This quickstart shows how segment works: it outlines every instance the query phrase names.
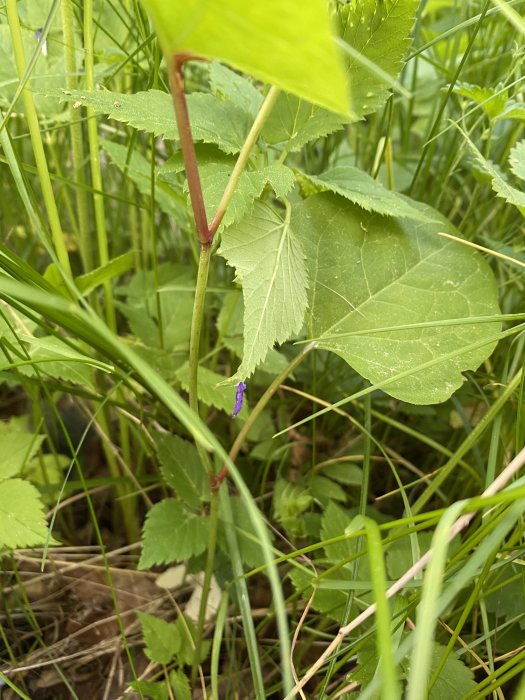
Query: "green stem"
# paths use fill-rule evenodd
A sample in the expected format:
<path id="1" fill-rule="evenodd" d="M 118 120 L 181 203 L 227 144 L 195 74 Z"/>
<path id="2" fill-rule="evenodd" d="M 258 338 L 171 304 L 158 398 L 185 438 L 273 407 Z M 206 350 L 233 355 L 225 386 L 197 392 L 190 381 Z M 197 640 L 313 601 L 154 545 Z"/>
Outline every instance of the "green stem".
<path id="1" fill-rule="evenodd" d="M 75 191 L 78 217 L 79 245 L 85 272 L 90 271 L 93 267 L 93 252 L 89 226 L 89 215 L 85 176 L 83 163 L 84 159 L 84 153 L 82 129 L 77 113 L 72 103 L 69 103 L 70 124 L 69 124 L 71 140 L 73 175 L 78 186 Z M 64 58 L 66 73 L 66 85 L 69 90 L 73 90 L 77 87 L 75 45 L 74 22 L 72 0 L 61 0 L 61 7 L 64 47 Z"/>
<path id="2" fill-rule="evenodd" d="M 273 85 L 269 91 L 262 105 L 243 145 L 229 180 L 211 223 L 209 230 L 210 237 L 213 237 L 219 227 L 234 193 L 242 173 L 247 164 L 250 154 L 269 115 L 276 101 L 280 91 Z"/>
<path id="3" fill-rule="evenodd" d="M 71 279 L 72 273 L 67 250 L 52 186 L 41 136 L 37 113 L 31 91 L 25 87 L 22 92 L 25 112 L 42 193 L 49 223 L 53 245 L 63 272 Z M 18 75 L 21 80 L 26 70 L 26 62 L 17 7 L 17 0 L 6 0 L 7 15 L 17 70 Z"/>
<path id="4" fill-rule="evenodd" d="M 93 189 L 93 199 L 99 260 L 101 267 L 109 263 L 109 250 L 105 218 L 103 188 L 99 154 L 99 143 L 96 118 L 92 107 L 86 107 L 91 177 Z M 91 91 L 95 89 L 93 47 L 94 47 L 93 24 L 93 0 L 84 0 L 84 39 L 85 61 L 85 78 L 86 90 Z M 106 318 L 108 325 L 112 331 L 116 332 L 116 318 L 111 283 L 108 279 L 103 285 L 106 308 Z"/>

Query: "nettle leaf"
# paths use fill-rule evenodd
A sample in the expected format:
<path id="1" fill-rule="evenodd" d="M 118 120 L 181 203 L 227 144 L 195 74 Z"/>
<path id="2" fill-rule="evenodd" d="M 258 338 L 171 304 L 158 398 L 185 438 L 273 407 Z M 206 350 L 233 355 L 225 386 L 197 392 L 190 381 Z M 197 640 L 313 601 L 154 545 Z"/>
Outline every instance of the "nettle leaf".
<path id="1" fill-rule="evenodd" d="M 231 386 L 224 386 L 224 377 L 204 367 L 200 367 L 198 375 L 198 395 L 201 402 L 208 406 L 212 406 L 231 415 L 235 402 L 235 391 L 233 391 Z M 179 370 L 178 368 L 176 375 L 185 391 L 189 391 L 189 366 L 186 362 Z M 245 402 L 237 417 L 242 421 L 246 419 L 248 413 L 245 400 Z"/>
<path id="2" fill-rule="evenodd" d="M 165 665 L 171 662 L 180 649 L 182 644 L 181 636 L 177 626 L 162 619 L 145 613 L 141 611 L 136 611 L 142 628 L 142 633 L 145 643 L 145 653 L 148 658 L 159 664 Z"/>
<path id="3" fill-rule="evenodd" d="M 394 78 L 399 74 L 403 64 L 403 57 L 408 47 L 408 37 L 415 19 L 416 12 L 419 4 L 418 0 L 361 0 L 340 6 L 338 11 L 343 41 L 364 57 L 371 67 L 366 66 L 355 58 L 348 55 L 346 63 L 350 89 L 352 111 L 359 117 L 375 112 L 385 103 L 389 96 L 389 84 L 372 69 L 371 63 Z"/>
<path id="4" fill-rule="evenodd" d="M 221 96 L 229 100 L 252 116 L 256 116 L 263 102 L 263 96 L 250 80 L 242 76 L 216 61 L 212 61 L 210 68 L 210 85 L 214 94 Z"/>
<path id="5" fill-rule="evenodd" d="M 0 547 L 17 548 L 38 546 L 44 544 L 48 538 L 48 529 L 44 514 L 44 507 L 37 489 L 31 484 L 21 479 L 9 479 L 0 483 Z"/>
<path id="6" fill-rule="evenodd" d="M 161 466 L 161 470 L 166 483 L 174 489 L 185 504 L 192 508 L 200 508 L 203 501 L 209 500 L 210 494 L 209 478 L 203 466 L 196 449 L 192 444 L 176 435 L 164 435 L 158 437 L 156 441 L 158 455 Z"/>
<path id="7" fill-rule="evenodd" d="M 343 66 L 333 40 L 328 9 L 324 0 L 310 0 L 300 5 L 274 0 L 267 0 L 263 3 L 247 3 L 243 0 L 209 0 L 204 4 L 198 0 L 189 0 L 183 3 L 168 3 L 163 0 L 142 0 L 150 14 L 164 52 L 168 59 L 174 54 L 182 52 L 224 61 L 233 67 L 325 107 L 344 114 L 348 112 L 348 101 Z"/>
<path id="8" fill-rule="evenodd" d="M 174 499 L 168 498 L 154 505 L 147 514 L 143 532 L 143 547 L 138 568 L 143 569 L 158 565 L 181 561 L 200 554 L 205 550 L 208 542 L 209 521 L 207 517 L 197 515 L 185 509 L 183 505 Z"/>
<path id="9" fill-rule="evenodd" d="M 254 202 L 261 194 L 267 182 L 271 185 L 277 196 L 284 197 L 294 185 L 295 178 L 292 170 L 281 164 L 276 163 L 257 171 L 243 171 L 240 178 L 221 224 L 221 228 L 226 227 L 238 221 L 251 212 Z M 230 178 L 232 167 L 225 163 L 208 163 L 200 166 L 200 175 L 204 198 L 208 221 L 212 220 Z M 188 191 L 188 186 L 186 181 L 184 190 Z"/>
<path id="10" fill-rule="evenodd" d="M 118 93 L 104 90 L 86 91 L 61 91 L 58 95 L 62 101 L 74 102 L 74 107 L 91 107 L 96 113 L 105 114 L 112 119 L 128 124 L 137 129 L 171 140 L 178 140 L 178 134 L 171 96 L 167 93 L 154 89 L 133 94 Z M 250 116 L 231 102 L 226 102 L 208 93 L 192 93 L 186 97 L 194 141 L 213 143 L 227 153 L 237 153 L 244 143 L 252 121 Z"/>
<path id="11" fill-rule="evenodd" d="M 473 672 L 462 663 L 454 652 L 448 653 L 446 647 L 434 642 L 433 647 L 430 674 L 431 676 L 440 663 L 444 654 L 448 654 L 445 663 L 438 676 L 435 683 L 430 690 L 428 694 L 428 700 L 449 700 L 454 697 L 464 697 L 470 694 L 477 686 L 475 681 Z M 401 669 L 408 675 L 410 668 L 409 659 L 405 659 L 400 665 Z"/>
<path id="12" fill-rule="evenodd" d="M 515 175 L 522 180 L 525 180 L 525 139 L 516 144 L 512 149 L 510 153 L 509 160 L 510 168 Z"/>
<path id="13" fill-rule="evenodd" d="M 298 151 L 308 142 L 325 136 L 342 128 L 348 120 L 334 113 L 286 93 L 281 93 L 278 98 L 261 132 L 261 136 L 267 143 L 272 145 L 283 144 L 287 152 Z"/>
<path id="14" fill-rule="evenodd" d="M 331 191 L 344 197 L 355 204 L 368 211 L 373 211 L 383 215 L 401 217 L 422 221 L 429 221 L 429 214 L 416 206 L 412 206 L 410 199 L 391 190 L 386 189 L 382 184 L 360 169 L 352 166 L 337 166 L 327 170 L 319 176 L 306 174 L 301 172 L 300 176 L 306 178 L 322 191 Z"/>
<path id="15" fill-rule="evenodd" d="M 44 436 L 34 435 L 30 433 L 22 432 L 3 433 L 1 440 L 2 444 L 2 451 L 0 459 L 0 481 L 16 475 L 20 473 L 24 467 L 38 451 L 44 439 Z"/>
<path id="16" fill-rule="evenodd" d="M 439 325 L 440 321 L 499 314 L 497 286 L 490 268 L 481 256 L 467 247 L 437 234 L 442 231 L 459 234 L 446 219 L 429 208 L 421 207 L 440 222 L 421 224 L 407 220 L 398 220 L 368 213 L 329 192 L 312 196 L 293 211 L 292 226 L 301 231 L 311 285 L 309 292 L 310 306 L 307 321 L 311 337 L 317 339 L 318 347 L 334 352 L 343 358 L 360 374 L 374 384 L 389 380 L 403 372 L 410 372 L 424 363 L 443 359 L 436 364 L 387 384 L 383 390 L 402 401 L 419 404 L 437 403 L 448 399 L 464 380 L 462 372 L 476 369 L 490 354 L 496 345 L 491 338 L 500 330 L 500 323 L 461 323 L 457 325 Z M 431 323 L 436 325 L 396 330 L 397 325 Z M 478 340 L 481 347 L 449 357 Z"/>
<path id="17" fill-rule="evenodd" d="M 263 361 L 268 351 L 276 343 L 284 342 L 301 329 L 307 304 L 307 280 L 304 256 L 298 229 L 291 225 L 287 214 L 281 214 L 263 203 L 256 203 L 252 215 L 223 231 L 219 252 L 236 271 L 236 280 L 242 283 L 244 303 L 244 353 L 241 365 L 230 383 L 237 383 L 251 375 L 259 363 Z"/>
<path id="18" fill-rule="evenodd" d="M 136 186 L 139 192 L 147 197 L 151 196 L 151 163 L 135 148 L 130 152 L 129 147 L 103 139 L 101 143 L 102 148 L 117 168 L 127 176 Z M 155 191 L 155 199 L 162 211 L 173 217 L 180 224 L 186 224 L 186 210 L 184 206 L 184 200 L 181 191 L 177 198 L 157 185 Z"/>

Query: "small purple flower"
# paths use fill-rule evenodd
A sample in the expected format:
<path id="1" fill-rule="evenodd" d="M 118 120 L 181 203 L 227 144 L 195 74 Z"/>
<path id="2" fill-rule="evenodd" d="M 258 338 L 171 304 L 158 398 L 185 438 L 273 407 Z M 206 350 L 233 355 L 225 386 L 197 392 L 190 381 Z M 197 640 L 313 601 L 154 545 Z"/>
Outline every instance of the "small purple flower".
<path id="1" fill-rule="evenodd" d="M 39 39 L 40 40 L 42 33 L 43 29 L 42 27 L 38 27 L 34 35 L 38 42 Z"/>
<path id="2" fill-rule="evenodd" d="M 38 42 L 39 41 L 40 41 L 42 36 L 43 28 L 39 27 L 36 31 L 34 35 Z M 43 55 L 47 57 L 47 39 L 43 39 L 45 40 L 42 43 L 41 50 Z"/>
<path id="3" fill-rule="evenodd" d="M 245 382 L 241 382 L 237 385 L 235 405 L 232 414 L 232 418 L 234 418 L 238 415 L 242 408 L 243 404 L 244 397 L 244 393 L 247 388 Z"/>

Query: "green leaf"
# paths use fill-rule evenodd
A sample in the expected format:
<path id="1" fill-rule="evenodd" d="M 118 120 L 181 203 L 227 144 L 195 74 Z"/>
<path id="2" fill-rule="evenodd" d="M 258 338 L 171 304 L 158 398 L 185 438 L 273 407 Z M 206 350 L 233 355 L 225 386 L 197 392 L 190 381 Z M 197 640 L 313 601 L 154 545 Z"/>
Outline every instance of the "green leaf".
<path id="1" fill-rule="evenodd" d="M 34 435 L 30 433 L 22 432 L 4 433 L 1 438 L 2 450 L 0 460 L 0 481 L 16 475 L 20 473 L 24 467 L 39 450 L 44 439 L 44 436 Z"/>
<path id="2" fill-rule="evenodd" d="M 219 544 L 227 556 L 229 553 L 227 539 L 222 528 L 233 525 L 235 527 L 237 539 L 242 560 L 248 568 L 255 568 L 264 564 L 264 558 L 261 549 L 260 543 L 245 504 L 240 497 L 232 496 L 231 499 L 232 507 L 233 523 L 229 522 L 221 515 L 221 527 Z"/>
<path id="3" fill-rule="evenodd" d="M 411 372 L 423 363 L 444 360 L 385 385 L 387 393 L 404 401 L 419 404 L 437 403 L 446 400 L 465 381 L 462 372 L 475 369 L 490 355 L 495 345 L 492 338 L 500 329 L 500 323 L 465 323 L 440 325 L 441 321 L 499 314 L 497 286 L 490 268 L 479 254 L 467 247 L 438 235 L 441 230 L 460 236 L 448 221 L 429 208 L 422 209 L 440 222 L 426 225 L 372 215 L 328 192 L 310 197 L 293 212 L 292 225 L 301 232 L 311 282 L 309 311 L 307 318 L 310 333 L 319 347 L 336 353 L 373 384 L 388 380 L 403 372 Z M 481 347 L 461 353 L 463 346 L 481 342 Z M 396 327 L 427 322 L 429 326 L 401 329 Z"/>
<path id="4" fill-rule="evenodd" d="M 267 143 L 272 145 L 283 144 L 287 152 L 298 151 L 308 142 L 325 136 L 342 128 L 346 120 L 334 113 L 286 93 L 281 93 L 278 98 L 261 132 L 261 136 Z"/>
<path id="5" fill-rule="evenodd" d="M 158 565 L 181 561 L 200 554 L 206 549 L 208 539 L 209 521 L 206 517 L 198 516 L 191 512 L 186 510 L 183 505 L 174 499 L 168 498 L 154 505 L 147 514 L 143 532 L 143 547 L 138 568 L 143 569 Z"/>
<path id="6" fill-rule="evenodd" d="M 135 258 L 134 252 L 130 251 L 114 258 L 106 264 L 76 278 L 75 283 L 80 292 L 84 295 L 88 294 L 99 286 L 112 279 L 123 274 L 128 271 L 134 266 Z"/>
<path id="7" fill-rule="evenodd" d="M 189 680 L 181 669 L 170 671 L 169 680 L 174 694 L 175 700 L 191 700 L 192 696 Z"/>
<path id="8" fill-rule="evenodd" d="M 510 153 L 509 160 L 510 166 L 513 173 L 522 180 L 525 180 L 525 140 L 522 140 L 513 147 Z"/>
<path id="9" fill-rule="evenodd" d="M 468 147 L 477 162 L 483 171 L 490 175 L 492 182 L 492 188 L 499 197 L 521 209 L 525 206 L 525 192 L 521 191 L 509 184 L 500 171 L 499 168 L 485 158 L 466 133 L 461 128 L 457 127 L 465 139 Z"/>
<path id="10" fill-rule="evenodd" d="M 226 62 L 233 67 L 327 108 L 344 114 L 348 113 L 348 102 L 342 62 L 339 58 L 332 35 L 328 8 L 324 0 L 310 0 L 300 5 L 273 0 L 267 0 L 263 3 L 247 3 L 242 0 L 208 0 L 204 5 L 198 0 L 189 0 L 183 3 L 169 3 L 162 0 L 142 0 L 151 18 L 168 61 L 176 53 L 188 53 Z"/>
<path id="11" fill-rule="evenodd" d="M 221 228 L 229 226 L 251 213 L 255 199 L 259 197 L 267 183 L 271 185 L 277 195 L 283 198 L 293 186 L 295 181 L 293 171 L 281 164 L 276 163 L 260 170 L 252 171 L 243 171 L 240 178 L 221 224 Z M 229 180 L 233 167 L 225 163 L 207 163 L 200 166 L 200 175 L 208 221 L 211 221 L 217 209 Z M 187 181 L 184 189 L 188 191 Z"/>
<path id="12" fill-rule="evenodd" d="M 212 406 L 229 414 L 232 413 L 235 403 L 235 392 L 231 386 L 224 386 L 224 377 L 204 367 L 200 367 L 198 375 L 198 394 L 201 401 L 208 406 Z M 189 391 L 189 366 L 186 362 L 181 368 L 177 370 L 177 377 L 186 391 Z M 241 411 L 238 415 L 238 419 L 243 420 L 247 417 L 246 401 Z"/>
<path id="13" fill-rule="evenodd" d="M 178 140 L 178 135 L 171 96 L 167 93 L 157 90 L 150 90 L 133 94 L 118 93 L 104 90 L 84 91 L 77 91 L 53 93 L 63 101 L 73 102 L 75 107 L 92 107 L 96 113 L 108 115 L 112 119 L 128 124 L 137 129 L 171 140 Z M 213 143 L 227 153 L 235 153 L 239 151 L 244 142 L 252 122 L 248 114 L 230 102 L 225 102 L 210 94 L 194 93 L 186 97 L 194 141 Z"/>
<path id="14" fill-rule="evenodd" d="M 106 140 L 101 141 L 102 149 L 107 153 L 111 160 L 120 171 L 126 174 L 135 185 L 141 194 L 150 197 L 151 193 L 151 179 L 152 175 L 150 162 L 135 148 L 131 150 L 126 146 Z M 158 184 L 155 188 L 155 199 L 162 211 L 175 218 L 179 224 L 186 224 L 186 211 L 180 185 L 178 193 L 168 191 Z M 131 256 L 130 268 L 134 262 L 134 256 L 131 252 L 126 255 Z"/>
<path id="15" fill-rule="evenodd" d="M 467 696 L 477 687 L 473 673 L 459 660 L 454 652 L 450 652 L 447 659 L 435 683 L 428 694 L 428 700 L 450 700 L 450 698 L 458 698 Z M 438 665 L 444 653 L 446 653 L 446 647 L 436 643 L 433 644 L 430 676 Z M 409 670 L 409 660 L 407 659 L 400 664 L 407 674 Z"/>
<path id="16" fill-rule="evenodd" d="M 210 83 L 213 93 L 229 100 L 252 116 L 256 116 L 263 102 L 263 97 L 250 80 L 242 76 L 216 61 L 212 61 L 210 68 Z"/>
<path id="17" fill-rule="evenodd" d="M 303 251 L 297 229 L 290 225 L 289 216 L 281 214 L 262 203 L 257 203 L 251 216 L 223 231 L 219 252 L 236 271 L 236 280 L 242 283 L 244 303 L 244 356 L 240 367 L 229 383 L 236 383 L 250 376 L 275 343 L 285 342 L 292 334 L 300 331 L 307 303 L 306 291 L 307 281 Z"/>
<path id="18" fill-rule="evenodd" d="M 176 435 L 164 435 L 156 439 L 157 451 L 163 476 L 167 484 L 173 488 L 184 503 L 191 508 L 200 508 L 203 501 L 209 500 L 210 492 L 209 479 L 200 459 L 196 448 L 189 442 Z"/>
<path id="19" fill-rule="evenodd" d="M 328 478 L 315 474 L 310 474 L 308 480 L 308 484 L 309 490 L 315 500 L 324 505 L 328 505 L 332 500 L 335 501 L 345 502 L 347 498 L 347 494 L 341 486 Z"/>
<path id="20" fill-rule="evenodd" d="M 155 682 L 147 681 L 130 681 L 130 686 L 140 694 L 151 700 L 169 700 L 168 695 L 168 689 L 164 681 Z"/>
<path id="21" fill-rule="evenodd" d="M 355 204 L 368 211 L 372 211 L 383 215 L 407 218 L 421 221 L 430 220 L 427 212 L 422 211 L 420 207 L 413 206 L 410 199 L 391 190 L 387 189 L 379 182 L 360 169 L 352 166 L 336 166 L 317 176 L 301 173 L 300 175 L 306 178 L 322 191 L 329 190 L 344 197 Z"/>
<path id="22" fill-rule="evenodd" d="M 346 485 L 355 486 L 361 486 L 363 481 L 362 469 L 357 465 L 350 463 L 339 463 L 325 466 L 320 473 L 327 477 Z"/>
<path id="23" fill-rule="evenodd" d="M 482 87 L 466 83 L 457 82 L 453 88 L 453 92 L 466 97 L 474 101 L 477 105 L 481 106 L 486 115 L 491 119 L 498 117 L 503 111 L 507 102 L 508 96 L 508 91 L 500 88 Z"/>
<path id="24" fill-rule="evenodd" d="M 48 529 L 44 514 L 44 508 L 38 490 L 31 484 L 21 479 L 10 479 L 0 483 L 0 547 L 17 548 L 38 546 L 44 544 L 48 538 Z"/>
<path id="25" fill-rule="evenodd" d="M 497 120 L 512 119 L 519 121 L 525 121 L 525 104 L 511 100 L 507 104 L 503 112 L 497 116 Z"/>
<path id="26" fill-rule="evenodd" d="M 325 510 L 322 520 L 322 540 L 328 540 L 343 535 L 351 523 L 352 519 L 348 512 L 331 501 Z M 328 560 L 334 562 L 342 561 L 356 554 L 356 548 L 357 538 L 352 538 L 324 546 L 325 554 Z M 365 563 L 365 558 L 363 558 L 361 563 Z"/>
<path id="27" fill-rule="evenodd" d="M 303 513 L 312 505 L 313 499 L 308 490 L 302 485 L 298 483 L 291 483 L 280 478 L 274 486 L 273 503 L 274 514 L 276 518 L 290 535 L 294 537 L 301 537 L 305 535 L 304 523 L 302 517 Z"/>
<path id="28" fill-rule="evenodd" d="M 179 631 L 175 624 L 169 623 L 162 619 L 145 613 L 140 611 L 136 611 L 140 621 L 145 644 L 145 653 L 148 658 L 159 664 L 165 665 L 171 662 L 180 649 L 182 641 Z"/>
<path id="29" fill-rule="evenodd" d="M 364 57 L 369 66 L 365 65 L 354 56 L 347 57 L 347 75 L 349 79 L 352 111 L 359 117 L 376 111 L 388 100 L 390 84 L 373 68 L 379 69 L 393 78 L 398 75 L 403 65 L 402 60 L 409 43 L 408 39 L 419 4 L 418 0 L 360 0 L 339 6 L 339 17 L 343 41 Z"/>

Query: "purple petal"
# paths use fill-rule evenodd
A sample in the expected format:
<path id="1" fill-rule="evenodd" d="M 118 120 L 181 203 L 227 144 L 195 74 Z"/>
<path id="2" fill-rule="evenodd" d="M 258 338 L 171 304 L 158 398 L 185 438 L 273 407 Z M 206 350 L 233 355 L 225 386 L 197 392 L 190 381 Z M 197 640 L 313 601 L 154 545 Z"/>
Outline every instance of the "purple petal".
<path id="1" fill-rule="evenodd" d="M 244 393 L 247 388 L 245 382 L 240 382 L 237 386 L 236 392 L 236 396 L 235 405 L 232 414 L 232 418 L 234 418 L 238 415 L 241 410 L 243 405 Z"/>

